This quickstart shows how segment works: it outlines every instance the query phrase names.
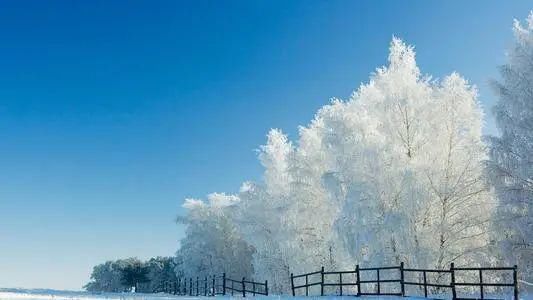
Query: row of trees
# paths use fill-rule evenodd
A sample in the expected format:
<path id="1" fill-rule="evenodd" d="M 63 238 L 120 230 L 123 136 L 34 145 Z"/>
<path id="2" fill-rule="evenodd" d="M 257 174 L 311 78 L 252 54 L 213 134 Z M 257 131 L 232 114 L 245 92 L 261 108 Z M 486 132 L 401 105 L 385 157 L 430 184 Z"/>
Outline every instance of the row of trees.
<path id="1" fill-rule="evenodd" d="M 455 72 L 438 81 L 422 73 L 416 63 L 414 49 L 397 38 L 391 41 L 388 65 L 377 69 L 366 84 L 362 84 L 348 100 L 335 99 L 319 110 L 310 125 L 301 127 L 297 142 L 293 143 L 278 129 L 271 130 L 266 144 L 260 148 L 259 158 L 265 169 L 263 182 L 244 182 L 238 194 L 212 193 L 204 200 L 186 199 L 187 215 L 178 219 L 187 229 L 177 257 L 187 257 L 182 269 L 186 276 L 225 272 L 233 275 L 268 279 L 274 293 L 288 292 L 289 273 L 302 273 L 321 266 L 331 269 L 351 269 L 356 263 L 366 265 L 395 265 L 402 261 L 413 267 L 447 268 L 452 261 L 457 265 L 519 265 L 522 279 L 533 282 L 533 223 L 531 209 L 533 197 L 533 12 L 524 26 L 516 22 L 514 28 L 516 41 L 509 53 L 508 64 L 500 68 L 502 80 L 493 84 L 499 97 L 494 113 L 501 135 L 497 137 L 482 137 L 483 113 L 478 100 L 476 88 Z"/>
<path id="2" fill-rule="evenodd" d="M 83 287 L 90 292 L 128 292 L 132 291 L 139 292 L 157 292 L 162 290 L 165 283 L 171 281 L 175 281 L 180 273 L 180 262 L 174 257 L 156 257 L 144 262 L 136 258 L 121 259 L 113 261 L 108 261 L 102 264 L 95 266 L 91 275 L 91 281 Z"/>

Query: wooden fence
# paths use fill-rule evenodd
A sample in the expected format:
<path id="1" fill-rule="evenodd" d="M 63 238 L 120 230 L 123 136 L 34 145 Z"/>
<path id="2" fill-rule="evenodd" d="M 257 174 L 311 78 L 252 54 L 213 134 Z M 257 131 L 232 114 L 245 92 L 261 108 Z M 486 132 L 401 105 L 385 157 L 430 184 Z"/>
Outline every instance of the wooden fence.
<path id="1" fill-rule="evenodd" d="M 406 292 L 406 286 L 416 286 L 423 290 L 424 297 L 428 298 L 430 289 L 440 291 L 444 289 L 451 291 L 452 299 L 456 300 L 475 299 L 487 299 L 484 287 L 513 287 L 514 300 L 518 300 L 518 291 L 517 266 L 512 267 L 482 268 L 456 268 L 452 262 L 449 270 L 421 269 L 405 268 L 403 262 L 398 266 L 379 267 L 369 268 L 361 268 L 357 264 L 354 270 L 342 271 L 331 271 L 325 272 L 323 266 L 320 271 L 297 275 L 291 273 L 290 278 L 291 283 L 292 295 L 296 297 L 297 291 L 304 290 L 303 295 L 309 296 L 310 287 L 316 286 L 320 286 L 320 295 L 325 296 L 325 288 L 330 287 L 335 287 L 339 296 L 347 296 L 346 292 L 355 291 L 352 296 L 371 295 L 414 296 Z M 513 282 L 495 283 L 490 283 L 483 280 L 483 271 L 512 272 Z M 457 289 L 463 287 L 470 287 L 479 288 L 479 298 L 466 298 L 458 297 Z M 478 280 L 474 282 L 458 282 L 455 278 L 463 272 L 476 272 Z M 428 274 L 436 274 L 440 277 L 445 276 L 449 276 L 449 283 L 443 283 L 431 282 L 428 278 Z M 420 282 L 406 280 L 406 274 L 414 274 L 419 275 Z M 388 277 L 383 279 L 383 272 L 396 272 L 397 277 L 390 278 L 390 273 Z M 367 279 L 365 275 L 369 273 L 375 273 L 375 279 Z M 372 284 L 374 288 L 373 290 L 364 289 L 368 284 Z M 346 280 L 350 274 L 354 278 L 351 280 Z M 388 289 L 383 289 L 383 285 L 387 285 Z M 356 287 L 348 290 L 344 287 Z M 390 291 L 391 286 L 395 291 Z M 334 282 L 330 281 L 333 276 Z M 316 277 L 320 277 L 319 281 Z"/>
<path id="2" fill-rule="evenodd" d="M 208 277 L 208 276 L 192 278 L 177 278 L 179 280 L 163 282 L 162 292 L 170 294 L 185 296 L 199 296 L 234 295 L 237 293 L 245 297 L 251 294 L 252 296 L 261 295 L 268 296 L 268 281 L 260 282 L 256 282 L 252 280 L 247 280 L 243 276 L 242 280 L 238 280 L 227 278 L 225 272 L 220 276 L 215 275 Z"/>

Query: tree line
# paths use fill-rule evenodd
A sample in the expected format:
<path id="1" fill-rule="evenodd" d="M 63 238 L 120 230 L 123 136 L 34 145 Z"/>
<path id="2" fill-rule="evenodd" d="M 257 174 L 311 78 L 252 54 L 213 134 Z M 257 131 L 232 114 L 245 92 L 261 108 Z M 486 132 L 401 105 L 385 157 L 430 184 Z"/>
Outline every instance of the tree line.
<path id="1" fill-rule="evenodd" d="M 289 293 L 290 273 L 301 274 L 322 266 L 334 270 L 353 269 L 354 265 L 378 266 L 395 265 L 404 262 L 414 268 L 447 269 L 452 261 L 457 266 L 481 267 L 518 265 L 520 280 L 533 282 L 533 43 L 533 12 L 524 23 L 516 21 L 513 28 L 515 40 L 507 52 L 507 63 L 499 68 L 500 78 L 491 84 L 498 101 L 493 109 L 499 136 L 483 136 L 482 131 L 486 113 L 481 106 L 476 87 L 456 72 L 438 79 L 422 72 L 417 64 L 414 47 L 394 37 L 389 48 L 388 63 L 374 71 L 367 82 L 360 85 L 348 99 L 333 98 L 329 104 L 321 107 L 308 125 L 299 127 L 299 136 L 293 141 L 279 129 L 270 130 L 265 144 L 258 149 L 258 158 L 264 169 L 262 181 L 245 181 L 236 194 L 212 193 L 205 199 L 186 199 L 187 214 L 178 220 L 186 226 L 186 236 L 180 243 L 179 255 L 188 257 L 183 266 L 184 273 L 234 272 L 240 276 L 268 279 L 273 293 Z"/>
<path id="2" fill-rule="evenodd" d="M 176 281 L 180 272 L 179 268 L 180 264 L 178 260 L 174 257 L 155 257 L 143 262 L 137 258 L 120 259 L 106 262 L 95 266 L 90 277 L 91 281 L 84 286 L 87 291 L 96 292 L 143 292 L 150 293 L 162 291 L 165 283 Z"/>
<path id="3" fill-rule="evenodd" d="M 185 199 L 187 215 L 178 217 L 178 222 L 186 226 L 186 234 L 175 257 L 186 257 L 179 266 L 180 275 L 193 276 L 226 273 L 231 277 L 268 278 L 272 293 L 289 293 L 290 273 L 301 274 L 321 266 L 334 270 L 352 269 L 355 264 L 373 266 L 396 265 L 403 261 L 414 268 L 446 269 L 452 262 L 457 266 L 518 266 L 521 280 L 533 282 L 533 60 L 533 11 L 524 23 L 516 21 L 513 28 L 515 40 L 508 52 L 507 63 L 499 68 L 501 79 L 491 82 L 498 101 L 493 109 L 499 136 L 482 136 L 485 111 L 480 104 L 476 87 L 455 71 L 439 80 L 421 72 L 416 62 L 414 48 L 395 36 L 389 47 L 388 63 L 374 71 L 367 82 L 360 85 L 348 99 L 334 99 L 319 110 L 308 125 L 299 127 L 299 137 L 293 142 L 279 128 L 268 132 L 267 143 L 259 148 L 258 158 L 264 168 L 263 179 L 257 182 L 245 181 L 236 194 L 212 193 L 205 199 Z"/>

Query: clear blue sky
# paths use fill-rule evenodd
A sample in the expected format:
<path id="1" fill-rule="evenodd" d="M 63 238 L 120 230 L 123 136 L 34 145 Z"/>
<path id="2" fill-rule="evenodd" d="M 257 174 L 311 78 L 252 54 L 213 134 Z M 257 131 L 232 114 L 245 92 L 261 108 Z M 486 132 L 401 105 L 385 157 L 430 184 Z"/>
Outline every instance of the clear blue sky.
<path id="1" fill-rule="evenodd" d="M 424 72 L 440 78 L 456 69 L 479 87 L 481 101 L 489 108 L 494 100 L 487 83 L 490 78 L 497 78 L 496 66 L 504 62 L 504 51 L 512 40 L 512 18 L 524 19 L 533 7 L 529 1 L 159 1 L 13 1 L 3 0 L 0 6 L 0 287 L 40 287 L 78 289 L 87 281 L 93 265 L 109 259 L 132 256 L 145 257 L 174 254 L 184 230 L 173 222 L 185 197 L 201 197 L 212 191 L 236 192 L 242 181 L 261 178 L 261 170 L 254 151 L 263 142 L 270 127 L 281 128 L 295 139 L 298 125 L 309 122 L 315 111 L 333 96 L 345 98 L 378 67 L 386 63 L 388 45 L 393 34 L 416 46 L 419 64 Z M 485 132 L 495 132 L 490 118 Z"/>

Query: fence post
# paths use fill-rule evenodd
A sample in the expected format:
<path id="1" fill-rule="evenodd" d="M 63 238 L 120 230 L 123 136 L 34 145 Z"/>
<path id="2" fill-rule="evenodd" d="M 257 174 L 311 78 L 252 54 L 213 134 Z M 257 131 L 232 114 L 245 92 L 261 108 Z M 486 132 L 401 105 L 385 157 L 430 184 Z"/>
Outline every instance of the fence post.
<path id="1" fill-rule="evenodd" d="M 424 288 L 424 292 L 425 298 L 427 298 L 427 294 L 428 294 L 427 290 L 427 286 L 426 271 L 423 271 L 423 276 Z"/>
<path id="2" fill-rule="evenodd" d="M 339 277 L 340 291 L 340 296 L 343 296 L 342 280 L 342 273 L 343 272 L 339 273 Z"/>
<path id="3" fill-rule="evenodd" d="M 199 296 L 199 278 L 197 275 L 196 280 L 196 296 Z"/>
<path id="4" fill-rule="evenodd" d="M 207 296 L 208 284 L 208 278 L 209 277 L 205 276 L 204 287 L 204 296 Z"/>
<path id="5" fill-rule="evenodd" d="M 291 281 L 291 286 L 293 298 L 295 296 L 294 281 L 294 277 L 292 272 L 290 275 Z"/>
<path id="6" fill-rule="evenodd" d="M 405 296 L 404 276 L 404 264 L 402 261 L 400 264 L 400 275 L 401 293 L 402 297 Z"/>
<path id="7" fill-rule="evenodd" d="M 519 290 L 518 292 L 518 282 L 517 269 L 517 265 L 514 265 L 513 270 L 513 275 L 514 293 L 514 299 L 516 300 L 520 299 L 518 297 Z"/>
<path id="8" fill-rule="evenodd" d="M 212 278 L 212 296 L 215 296 L 216 294 L 216 288 L 215 284 L 216 285 L 215 281 L 216 281 L 215 275 L 213 275 Z"/>
<path id="9" fill-rule="evenodd" d="M 479 271 L 479 275 L 480 289 L 480 293 L 481 299 L 484 299 L 484 292 L 483 283 L 482 270 L 480 267 Z"/>
<path id="10" fill-rule="evenodd" d="M 324 296 L 324 268 L 322 265 L 321 270 L 321 296 Z"/>
<path id="11" fill-rule="evenodd" d="M 222 293 L 224 297 L 226 294 L 226 273 L 223 273 L 222 279 L 223 281 L 223 293 Z"/>
<path id="12" fill-rule="evenodd" d="M 268 296 L 268 280 L 265 280 L 265 295 Z"/>
<path id="13" fill-rule="evenodd" d="M 178 294 L 181 294 L 181 277 L 179 277 L 178 280 L 178 287 L 177 285 Z"/>
<path id="14" fill-rule="evenodd" d="M 192 296 L 193 296 L 192 291 L 193 287 L 192 276 L 189 281 L 189 295 Z"/>
<path id="15" fill-rule="evenodd" d="M 305 275 L 305 283 L 306 287 L 305 285 L 305 291 L 307 297 L 308 295 L 308 275 Z"/>
<path id="16" fill-rule="evenodd" d="M 451 278 L 452 297 L 453 300 L 457 299 L 455 283 L 454 263 L 452 262 L 450 266 Z"/>
<path id="17" fill-rule="evenodd" d="M 255 289 L 256 291 L 255 285 L 255 283 L 252 278 L 252 293 L 255 298 Z"/>
<path id="18" fill-rule="evenodd" d="M 361 293 L 360 278 L 360 273 L 359 266 L 357 263 L 356 268 L 356 276 L 357 292 L 357 296 L 359 297 Z"/>
<path id="19" fill-rule="evenodd" d="M 243 297 L 246 297 L 245 282 L 245 277 L 243 277 L 242 280 L 242 289 Z"/>
<path id="20" fill-rule="evenodd" d="M 231 280 L 231 294 L 233 297 L 234 293 L 234 282 L 235 281 Z"/>
<path id="21" fill-rule="evenodd" d="M 381 292 L 380 291 L 380 270 L 378 267 L 377 272 L 377 293 L 379 296 Z"/>

